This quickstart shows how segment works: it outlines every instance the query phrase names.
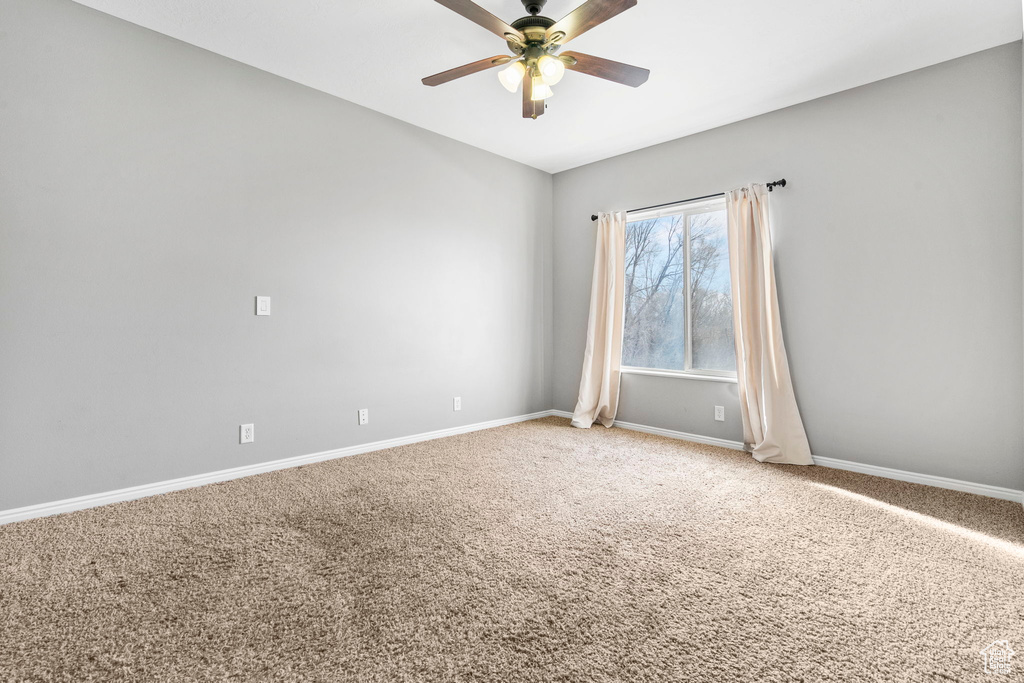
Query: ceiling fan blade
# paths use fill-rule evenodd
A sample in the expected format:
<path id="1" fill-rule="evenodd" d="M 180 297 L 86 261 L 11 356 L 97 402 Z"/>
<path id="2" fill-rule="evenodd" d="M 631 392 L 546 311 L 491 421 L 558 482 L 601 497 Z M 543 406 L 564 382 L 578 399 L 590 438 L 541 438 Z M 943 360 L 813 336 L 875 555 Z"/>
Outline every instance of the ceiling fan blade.
<path id="1" fill-rule="evenodd" d="M 422 79 L 423 84 L 429 86 L 435 86 L 481 71 L 505 64 L 511 61 L 512 57 L 505 55 L 500 55 L 493 57 L 484 59 L 448 70 Z"/>
<path id="2" fill-rule="evenodd" d="M 440 4 L 448 8 L 506 40 L 522 43 L 525 39 L 523 34 L 470 0 L 435 0 Z"/>
<path id="3" fill-rule="evenodd" d="M 533 90 L 533 84 L 532 79 L 528 73 L 524 78 L 522 83 L 523 93 L 523 118 L 535 119 L 539 116 L 545 114 L 545 104 L 544 100 L 532 100 Z"/>
<path id="4" fill-rule="evenodd" d="M 634 87 L 638 87 L 648 80 L 650 74 L 650 70 L 582 53 L 569 51 L 562 53 L 560 57 L 572 58 L 572 60 L 565 60 L 566 68 L 593 76 Z"/>
<path id="5" fill-rule="evenodd" d="M 551 26 L 547 31 L 546 35 L 549 42 L 563 44 L 637 4 L 637 0 L 589 0 L 569 14 Z"/>

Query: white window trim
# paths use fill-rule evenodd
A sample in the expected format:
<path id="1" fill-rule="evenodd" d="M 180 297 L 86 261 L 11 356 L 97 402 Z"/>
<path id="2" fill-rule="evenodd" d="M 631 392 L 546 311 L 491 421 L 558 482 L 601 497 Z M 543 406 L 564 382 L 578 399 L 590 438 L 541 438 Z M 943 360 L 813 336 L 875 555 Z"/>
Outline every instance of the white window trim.
<path id="1" fill-rule="evenodd" d="M 627 366 L 620 367 L 620 374 L 627 374 L 685 379 L 737 384 L 738 380 L 736 372 L 722 372 L 706 370 L 694 371 L 665 370 Z"/>
<path id="2" fill-rule="evenodd" d="M 685 270 L 684 281 L 685 297 L 688 307 L 691 299 L 690 266 L 690 220 L 692 216 L 706 212 L 707 208 L 726 203 L 724 195 L 686 202 L 681 202 L 651 210 L 627 212 L 626 223 L 681 214 L 685 216 L 684 229 L 684 243 L 686 247 L 684 266 Z M 620 373 L 650 376 L 676 378 L 738 384 L 737 371 L 725 371 L 698 369 L 675 370 L 621 366 Z M 692 322 L 688 310 L 685 318 L 687 327 L 686 334 L 687 341 L 692 340 Z M 692 369 L 692 344 L 687 343 L 685 364 Z"/>

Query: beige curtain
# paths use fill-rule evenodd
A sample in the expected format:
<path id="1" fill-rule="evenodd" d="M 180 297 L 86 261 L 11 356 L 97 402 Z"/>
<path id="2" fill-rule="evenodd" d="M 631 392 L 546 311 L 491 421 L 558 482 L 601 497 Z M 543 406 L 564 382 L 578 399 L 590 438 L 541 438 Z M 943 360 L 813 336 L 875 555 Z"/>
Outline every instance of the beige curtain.
<path id="1" fill-rule="evenodd" d="M 611 427 L 616 414 L 619 394 L 624 297 L 624 269 L 626 212 L 598 214 L 597 238 L 586 345 L 578 401 L 573 414 L 572 426 L 589 429 L 595 421 L 607 427 Z"/>
<path id="2" fill-rule="evenodd" d="M 740 408 L 746 443 L 755 459 L 764 462 L 808 465 L 813 463 L 805 432 L 795 398 L 782 333 L 773 263 L 767 191 L 762 184 L 727 192 L 728 232 Z"/>

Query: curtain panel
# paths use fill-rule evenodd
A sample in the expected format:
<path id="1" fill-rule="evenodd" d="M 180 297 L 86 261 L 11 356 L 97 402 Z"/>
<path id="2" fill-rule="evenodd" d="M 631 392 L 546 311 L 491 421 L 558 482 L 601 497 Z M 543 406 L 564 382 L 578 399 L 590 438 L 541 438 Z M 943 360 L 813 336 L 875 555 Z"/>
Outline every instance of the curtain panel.
<path id="1" fill-rule="evenodd" d="M 612 427 L 617 410 L 619 394 L 623 327 L 626 211 L 610 213 L 599 213 L 593 276 L 585 352 L 579 394 L 572 421 L 573 427 L 590 428 L 596 421 L 607 427 Z"/>
<path id="2" fill-rule="evenodd" d="M 728 234 L 739 396 L 745 443 L 756 460 L 764 462 L 808 465 L 814 464 L 794 393 L 780 319 L 772 250 L 768 198 L 765 185 L 751 185 L 727 193 Z"/>

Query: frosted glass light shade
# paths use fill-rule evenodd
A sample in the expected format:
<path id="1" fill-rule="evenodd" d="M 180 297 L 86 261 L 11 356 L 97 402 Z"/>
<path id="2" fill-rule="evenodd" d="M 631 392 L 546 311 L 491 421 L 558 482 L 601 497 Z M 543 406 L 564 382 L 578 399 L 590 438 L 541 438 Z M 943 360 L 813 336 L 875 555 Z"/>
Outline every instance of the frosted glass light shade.
<path id="1" fill-rule="evenodd" d="M 532 84 L 533 86 L 531 99 L 535 101 L 548 99 L 553 96 L 553 92 L 549 86 L 543 82 L 542 77 L 538 76 L 534 76 Z"/>
<path id="2" fill-rule="evenodd" d="M 552 86 L 558 83 L 564 75 L 565 69 L 565 64 L 559 59 L 549 55 L 545 55 L 540 58 L 537 63 L 537 67 L 542 80 L 547 86 Z"/>
<path id="3" fill-rule="evenodd" d="M 515 93 L 517 90 L 526 72 L 525 66 L 520 60 L 512 63 L 509 67 L 500 71 L 498 75 L 499 80 L 504 87 L 510 92 Z"/>

